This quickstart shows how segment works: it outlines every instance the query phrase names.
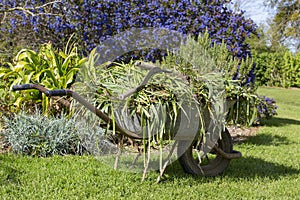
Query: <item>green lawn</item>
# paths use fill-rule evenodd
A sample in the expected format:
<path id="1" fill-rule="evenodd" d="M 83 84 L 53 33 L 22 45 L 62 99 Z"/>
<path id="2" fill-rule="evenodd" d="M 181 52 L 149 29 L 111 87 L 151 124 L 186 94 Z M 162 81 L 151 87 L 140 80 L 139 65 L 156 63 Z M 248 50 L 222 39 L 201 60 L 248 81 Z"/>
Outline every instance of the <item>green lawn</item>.
<path id="1" fill-rule="evenodd" d="M 300 139 L 300 90 L 292 89 L 260 88 L 259 93 L 276 99 L 279 107 L 277 116 L 271 120 L 264 122 L 265 126 L 261 128 L 257 134 L 251 137 L 245 142 L 234 147 L 243 153 L 242 159 L 233 160 L 223 176 L 213 178 L 195 177 L 185 174 L 176 162 L 167 169 L 166 176 L 161 184 L 156 184 L 157 172 L 149 172 L 145 182 L 141 182 L 141 175 L 122 171 L 115 171 L 92 157 L 86 156 L 72 156 L 44 158 L 35 158 L 4 154 L 0 155 L 0 199 L 118 199 L 122 198 L 127 199 L 237 199 L 300 199 L 300 153 L 299 149 Z"/>

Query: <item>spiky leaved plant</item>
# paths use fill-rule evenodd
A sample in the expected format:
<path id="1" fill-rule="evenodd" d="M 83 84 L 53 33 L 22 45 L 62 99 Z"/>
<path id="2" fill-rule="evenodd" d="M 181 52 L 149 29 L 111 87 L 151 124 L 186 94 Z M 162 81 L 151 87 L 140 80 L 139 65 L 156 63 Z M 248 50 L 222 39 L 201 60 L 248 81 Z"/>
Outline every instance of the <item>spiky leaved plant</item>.
<path id="1" fill-rule="evenodd" d="M 77 45 L 73 42 L 71 37 L 63 50 L 56 50 L 51 43 L 42 44 L 40 48 L 39 52 L 29 49 L 23 49 L 19 51 L 15 58 L 13 63 L 7 63 L 6 66 L 0 66 L 0 80 L 4 83 L 3 87 L 5 92 L 7 102 L 5 104 L 18 110 L 24 105 L 29 104 L 28 102 L 32 102 L 31 104 L 41 103 L 43 112 L 44 114 L 48 114 L 50 106 L 50 102 L 49 98 L 37 91 L 31 90 L 20 93 L 19 92 L 11 93 L 10 91 L 13 86 L 19 84 L 26 84 L 31 83 L 36 84 L 40 84 L 49 89 L 65 89 L 70 88 L 74 80 L 74 78 L 80 67 L 86 60 L 86 58 L 82 58 L 79 54 Z M 63 106 L 57 106 L 62 110 Z M 29 105 L 28 108 L 32 108 Z"/>

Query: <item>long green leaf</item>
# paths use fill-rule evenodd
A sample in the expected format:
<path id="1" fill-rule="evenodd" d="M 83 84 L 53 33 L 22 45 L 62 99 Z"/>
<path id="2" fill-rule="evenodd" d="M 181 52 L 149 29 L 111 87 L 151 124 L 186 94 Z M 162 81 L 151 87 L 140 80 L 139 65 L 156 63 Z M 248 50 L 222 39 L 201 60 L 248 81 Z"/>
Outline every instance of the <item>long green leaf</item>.
<path id="1" fill-rule="evenodd" d="M 59 77 L 56 77 L 53 70 L 47 69 L 42 70 L 38 75 L 45 74 L 46 74 L 46 77 L 50 78 L 50 79 L 53 83 L 53 84 L 57 89 L 59 85 Z"/>
<path id="2" fill-rule="evenodd" d="M 6 73 L 3 77 L 4 80 L 11 77 L 15 77 L 18 76 L 18 73 L 14 71 L 10 71 Z"/>

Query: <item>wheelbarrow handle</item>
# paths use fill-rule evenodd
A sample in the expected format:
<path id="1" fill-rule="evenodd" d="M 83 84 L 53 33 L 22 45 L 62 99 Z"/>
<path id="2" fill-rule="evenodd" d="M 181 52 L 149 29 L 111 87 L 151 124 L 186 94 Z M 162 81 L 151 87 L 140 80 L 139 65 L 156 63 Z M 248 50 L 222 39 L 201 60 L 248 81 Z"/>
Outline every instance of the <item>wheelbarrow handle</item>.
<path id="1" fill-rule="evenodd" d="M 12 88 L 13 91 L 25 90 L 32 89 L 36 89 L 42 92 L 47 96 L 49 97 L 60 96 L 71 96 L 72 94 L 73 93 L 69 90 L 62 89 L 54 90 L 49 90 L 42 86 L 37 84 L 23 84 L 19 85 L 14 85 Z"/>
<path id="2" fill-rule="evenodd" d="M 71 96 L 89 110 L 94 113 L 103 120 L 107 123 L 111 125 L 115 125 L 117 131 L 124 135 L 134 139 L 142 139 L 142 137 L 135 133 L 130 131 L 125 128 L 124 128 L 117 123 L 112 120 L 108 115 L 104 113 L 86 100 L 77 93 L 71 90 L 66 89 L 50 90 L 49 90 L 42 86 L 37 84 L 25 84 L 21 85 L 16 85 L 12 87 L 12 90 L 15 91 L 19 90 L 36 89 L 45 94 L 49 97 L 58 96 Z"/>
<path id="3" fill-rule="evenodd" d="M 35 85 L 33 84 L 23 84 L 21 85 L 14 85 L 12 88 L 13 92 L 14 91 L 22 90 L 35 89 Z"/>
<path id="4" fill-rule="evenodd" d="M 73 94 L 68 90 L 63 89 L 59 89 L 57 90 L 48 90 L 45 92 L 46 96 L 50 97 L 57 96 L 69 96 Z"/>

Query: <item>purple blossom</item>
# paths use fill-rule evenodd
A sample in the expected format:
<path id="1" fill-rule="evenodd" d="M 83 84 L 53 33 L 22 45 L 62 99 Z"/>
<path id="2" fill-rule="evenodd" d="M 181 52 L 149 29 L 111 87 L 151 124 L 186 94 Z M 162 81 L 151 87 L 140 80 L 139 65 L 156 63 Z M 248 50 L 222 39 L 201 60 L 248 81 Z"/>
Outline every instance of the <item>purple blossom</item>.
<path id="1" fill-rule="evenodd" d="M 257 106 L 258 114 L 259 118 L 266 118 L 268 119 L 275 115 L 277 115 L 277 111 L 278 107 L 276 104 L 276 101 L 274 99 L 264 96 L 260 97 L 259 98 L 259 102 Z"/>
<path id="2" fill-rule="evenodd" d="M 51 4 L 46 7 L 38 7 L 48 1 L 41 0 L 29 1 L 15 0 L 3 0 L 2 3 L 6 8 L 12 8 L 18 6 L 29 7 L 31 12 L 42 14 L 33 16 L 17 11 L 10 13 L 10 23 L 6 24 L 1 24 L 1 30 L 12 31 L 17 30 L 19 26 L 27 26 L 36 32 L 43 33 L 37 35 L 41 41 L 45 41 L 45 38 L 57 38 L 52 44 L 61 44 L 74 32 L 78 34 L 78 38 L 83 51 L 87 53 L 101 42 L 107 39 L 107 36 L 112 36 L 134 27 L 139 28 L 149 27 L 158 28 L 165 28 L 178 31 L 184 34 L 190 34 L 196 36 L 207 30 L 213 42 L 218 44 L 225 40 L 228 49 L 232 54 L 240 59 L 244 59 L 250 55 L 250 47 L 245 43 L 245 39 L 252 33 L 256 33 L 256 26 L 251 19 L 245 19 L 242 12 L 238 14 L 229 9 L 224 6 L 225 0 L 202 1 L 198 0 L 183 0 L 179 1 L 157 0 L 147 0 L 143 1 L 139 0 L 122 1 L 118 0 L 86 0 L 82 1 L 72 0 L 66 0 L 59 3 Z M 156 60 L 166 53 L 164 51 L 160 55 L 157 50 L 153 55 L 147 55 L 146 58 Z M 251 84 L 254 80 L 254 74 L 251 70 L 248 77 L 244 81 Z M 239 77 L 239 71 L 234 78 Z M 50 11 L 52 15 L 46 14 Z M 138 57 L 136 54 L 131 57 Z M 147 54 L 146 51 L 142 56 Z M 49 36 L 53 33 L 53 37 Z"/>

